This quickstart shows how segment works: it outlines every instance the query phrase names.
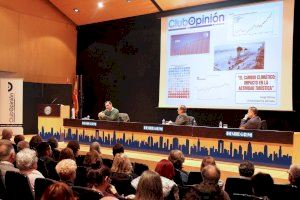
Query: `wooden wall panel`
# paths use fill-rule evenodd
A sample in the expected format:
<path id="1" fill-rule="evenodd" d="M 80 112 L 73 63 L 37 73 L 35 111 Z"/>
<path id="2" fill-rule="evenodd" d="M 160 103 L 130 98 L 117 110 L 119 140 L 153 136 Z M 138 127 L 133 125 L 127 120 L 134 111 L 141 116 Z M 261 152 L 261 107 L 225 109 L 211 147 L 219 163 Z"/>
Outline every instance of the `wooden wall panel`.
<path id="1" fill-rule="evenodd" d="M 1 0 L 0 3 L 0 22 L 1 26 L 0 33 L 0 71 L 16 72 L 18 77 L 23 77 L 25 81 L 29 82 L 50 83 L 72 83 L 76 72 L 76 61 L 77 33 L 76 26 L 67 19 L 64 22 L 58 18 L 55 14 L 49 14 L 49 12 L 58 12 L 57 16 L 62 14 L 48 2 L 50 8 L 44 9 L 45 13 L 42 15 L 40 11 L 34 14 L 26 14 L 26 8 L 24 6 L 22 12 L 19 12 L 20 8 L 16 9 L 17 11 L 1 7 Z M 43 9 L 45 5 L 43 0 L 43 6 L 39 7 Z M 57 17 L 49 19 L 52 15 Z M 35 4 L 34 8 L 39 6 Z M 27 10 L 31 8 L 27 6 Z"/>

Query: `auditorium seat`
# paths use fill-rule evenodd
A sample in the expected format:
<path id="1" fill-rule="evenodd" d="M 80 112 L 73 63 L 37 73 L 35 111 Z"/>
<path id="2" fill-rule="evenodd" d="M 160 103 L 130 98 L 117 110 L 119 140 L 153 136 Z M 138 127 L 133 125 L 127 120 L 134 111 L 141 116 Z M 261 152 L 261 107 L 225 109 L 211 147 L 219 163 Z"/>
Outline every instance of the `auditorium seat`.
<path id="1" fill-rule="evenodd" d="M 51 179 L 45 178 L 37 178 L 35 181 L 34 189 L 35 193 L 35 200 L 40 200 L 44 192 L 47 188 L 48 187 L 53 184 L 57 182 L 57 181 Z"/>
<path id="2" fill-rule="evenodd" d="M 76 162 L 77 166 L 83 166 L 84 161 L 85 157 L 85 155 L 78 155 L 76 158 Z"/>
<path id="3" fill-rule="evenodd" d="M 263 197 L 259 197 L 252 195 L 246 194 L 242 194 L 234 193 L 231 199 L 232 200 L 267 200 Z"/>
<path id="4" fill-rule="evenodd" d="M 203 180 L 202 173 L 200 172 L 190 172 L 188 178 L 187 186 L 188 185 L 200 184 Z"/>
<path id="5" fill-rule="evenodd" d="M 5 177 L 5 183 L 6 187 L 7 195 L 9 198 L 9 200 L 34 200 L 34 197 L 30 187 L 30 184 L 28 179 L 25 175 L 19 174 L 21 173 L 11 171 L 7 171 Z"/>
<path id="6" fill-rule="evenodd" d="M 174 182 L 178 185 L 183 186 L 183 181 L 182 180 L 180 171 L 177 169 L 175 169 L 175 171 Z"/>
<path id="7" fill-rule="evenodd" d="M 139 176 L 145 171 L 149 170 L 149 167 L 147 165 L 140 163 L 133 163 L 134 170 L 134 174 L 135 174 Z"/>
<path id="8" fill-rule="evenodd" d="M 250 178 L 236 177 L 228 177 L 226 180 L 225 186 L 225 190 L 229 195 L 231 199 L 234 199 L 233 195 L 234 193 L 241 194 L 246 194 L 251 195 L 253 194 L 252 189 L 251 181 Z"/>
<path id="9" fill-rule="evenodd" d="M 189 121 L 188 124 L 188 125 L 197 126 L 197 123 L 194 117 L 192 116 L 188 116 Z"/>
<path id="10" fill-rule="evenodd" d="M 101 196 L 103 195 L 99 195 L 101 194 L 91 189 L 84 187 L 77 186 L 73 186 L 72 189 L 74 193 L 75 196 L 78 197 L 78 200 L 98 200 L 103 197 Z"/>
<path id="11" fill-rule="evenodd" d="M 293 200 L 299 199 L 300 195 L 300 191 L 296 186 L 281 184 L 274 184 L 274 189 L 272 195 L 272 200 L 286 199 Z"/>
<path id="12" fill-rule="evenodd" d="M 0 180 L 1 178 L 0 183 L 0 199 L 3 200 L 7 199 L 6 190 L 2 177 L 2 174 L 0 169 Z"/>
<path id="13" fill-rule="evenodd" d="M 263 130 L 267 130 L 267 124 L 266 120 L 261 120 L 261 125 L 260 126 L 261 128 L 259 129 Z"/>
<path id="14" fill-rule="evenodd" d="M 109 168 L 113 167 L 112 166 L 113 160 L 106 158 L 102 158 L 103 164 L 104 165 Z"/>
<path id="15" fill-rule="evenodd" d="M 111 184 L 114 185 L 119 195 L 123 195 L 126 196 L 131 194 L 135 194 L 135 190 L 131 184 L 131 182 L 135 177 L 129 175 L 124 173 L 119 173 L 113 172 L 111 176 Z"/>
<path id="16" fill-rule="evenodd" d="M 76 178 L 74 182 L 75 187 L 76 186 L 80 186 L 85 187 L 87 186 L 87 168 L 84 166 L 78 166 L 76 172 Z"/>
<path id="17" fill-rule="evenodd" d="M 126 113 L 119 113 L 119 121 L 124 122 L 130 122 L 130 119 L 128 114 Z"/>

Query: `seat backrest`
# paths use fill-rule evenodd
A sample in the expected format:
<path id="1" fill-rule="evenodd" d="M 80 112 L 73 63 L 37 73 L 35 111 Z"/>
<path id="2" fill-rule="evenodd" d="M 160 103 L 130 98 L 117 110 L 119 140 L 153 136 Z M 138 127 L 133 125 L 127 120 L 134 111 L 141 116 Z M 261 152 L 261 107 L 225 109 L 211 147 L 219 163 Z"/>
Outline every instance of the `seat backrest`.
<path id="1" fill-rule="evenodd" d="M 199 172 L 189 172 L 187 185 L 189 185 L 200 184 L 203 180 L 202 174 L 199 170 Z"/>
<path id="2" fill-rule="evenodd" d="M 175 169 L 175 171 L 174 182 L 178 185 L 183 186 L 183 181 L 181 177 L 181 172 L 177 169 Z"/>
<path id="3" fill-rule="evenodd" d="M 5 182 L 7 194 L 10 200 L 21 200 L 19 199 L 26 200 L 34 200 L 34 197 L 30 187 L 30 184 L 27 177 L 17 172 L 9 171 L 7 171 L 5 177 Z"/>
<path id="4" fill-rule="evenodd" d="M 234 193 L 243 194 L 253 195 L 251 181 L 249 178 L 237 177 L 228 177 L 226 180 L 225 187 L 225 191 L 229 194 L 230 198 L 233 198 L 233 195 Z"/>
<path id="5" fill-rule="evenodd" d="M 45 178 L 37 178 L 36 180 L 35 178 L 35 183 L 34 187 L 35 193 L 35 200 L 40 200 L 45 190 L 51 185 L 57 182 L 57 181 L 51 179 Z"/>
<path id="6" fill-rule="evenodd" d="M 101 196 L 103 195 L 99 195 L 101 194 L 91 189 L 84 187 L 77 186 L 73 186 L 72 189 L 76 197 L 77 195 L 78 199 L 79 200 L 98 200 L 103 197 Z"/>
<path id="7" fill-rule="evenodd" d="M 148 165 L 147 165 L 140 163 L 135 163 L 133 164 L 134 168 L 134 174 L 138 175 L 139 176 L 145 171 L 149 170 L 149 169 Z"/>
<path id="8" fill-rule="evenodd" d="M 109 168 L 113 167 L 112 166 L 113 160 L 106 158 L 102 158 L 103 164 L 104 165 Z"/>
<path id="9" fill-rule="evenodd" d="M 274 188 L 272 194 L 272 199 L 278 200 L 281 199 L 288 199 L 290 200 L 299 199 L 300 195 L 300 189 L 295 186 L 282 184 L 274 184 Z"/>
<path id="10" fill-rule="evenodd" d="M 126 196 L 131 194 L 135 194 L 136 191 L 135 190 L 131 184 L 131 182 L 133 178 L 132 176 L 122 173 L 112 173 L 111 177 L 111 184 L 114 185 L 119 195 L 123 195 Z"/>
<path id="11" fill-rule="evenodd" d="M 260 129 L 263 130 L 267 130 L 267 124 L 266 120 L 261 120 L 261 122 Z"/>
<path id="12" fill-rule="evenodd" d="M 86 187 L 87 185 L 87 168 L 83 166 L 78 166 L 76 172 L 76 180 L 75 178 L 74 184 L 75 186 L 79 186 Z"/>
<path id="13" fill-rule="evenodd" d="M 192 116 L 188 116 L 189 121 L 188 124 L 188 125 L 197 126 L 197 123 L 194 117 Z"/>
<path id="14" fill-rule="evenodd" d="M 124 122 L 130 122 L 130 119 L 128 114 L 126 113 L 119 113 L 119 121 Z"/>
<path id="15" fill-rule="evenodd" d="M 0 169 L 0 199 L 4 200 L 8 198 L 7 197 L 5 185 L 2 178 L 2 173 Z"/>

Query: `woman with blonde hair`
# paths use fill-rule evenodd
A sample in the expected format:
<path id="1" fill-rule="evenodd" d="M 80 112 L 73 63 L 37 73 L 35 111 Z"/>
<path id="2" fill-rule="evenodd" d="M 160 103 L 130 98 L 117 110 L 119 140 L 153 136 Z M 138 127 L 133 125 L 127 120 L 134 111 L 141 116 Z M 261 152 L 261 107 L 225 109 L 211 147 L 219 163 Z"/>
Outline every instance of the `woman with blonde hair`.
<path id="1" fill-rule="evenodd" d="M 162 182 L 159 174 L 153 171 L 148 170 L 148 171 L 143 172 L 143 173 L 141 176 L 137 186 L 137 190 L 135 196 L 135 200 L 157 200 L 161 200 L 165 199 L 163 197 Z"/>

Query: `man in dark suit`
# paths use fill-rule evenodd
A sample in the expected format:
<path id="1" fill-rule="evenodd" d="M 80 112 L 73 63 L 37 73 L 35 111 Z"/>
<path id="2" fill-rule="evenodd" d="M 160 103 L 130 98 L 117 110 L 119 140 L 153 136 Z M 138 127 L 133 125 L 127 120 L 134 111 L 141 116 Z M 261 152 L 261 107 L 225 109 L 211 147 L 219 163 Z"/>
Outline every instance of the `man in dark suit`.
<path id="1" fill-rule="evenodd" d="M 240 125 L 240 129 L 260 129 L 261 125 L 261 120 L 259 116 L 257 115 L 258 113 L 258 111 L 256 107 L 251 107 L 248 109 L 248 113 L 245 116 L 241 121 Z"/>
<path id="2" fill-rule="evenodd" d="M 186 113 L 187 109 L 186 106 L 182 105 L 180 105 L 177 110 L 178 111 L 178 115 L 175 121 L 175 125 L 188 125 L 189 121 L 189 119 Z"/>

